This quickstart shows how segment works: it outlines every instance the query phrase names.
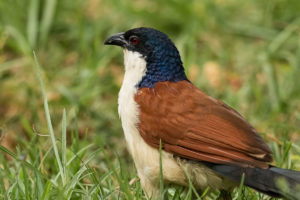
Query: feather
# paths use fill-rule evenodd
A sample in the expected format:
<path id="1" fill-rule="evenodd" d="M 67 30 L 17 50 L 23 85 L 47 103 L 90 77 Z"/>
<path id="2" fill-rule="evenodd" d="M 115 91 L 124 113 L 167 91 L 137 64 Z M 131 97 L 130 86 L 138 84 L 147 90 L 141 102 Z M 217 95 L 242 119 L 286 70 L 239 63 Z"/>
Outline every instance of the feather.
<path id="1" fill-rule="evenodd" d="M 272 166 L 268 169 L 254 168 L 235 166 L 221 165 L 209 163 L 206 163 L 207 166 L 215 171 L 221 175 L 225 176 L 238 183 L 240 182 L 243 175 L 243 173 L 245 177 L 244 181 L 244 185 L 248 186 L 261 192 L 269 195 L 275 197 L 283 197 L 294 200 L 300 199 L 300 195 L 299 191 L 300 185 L 300 172 L 290 170 L 286 169 L 282 169 Z M 287 190 L 282 188 L 280 183 L 283 179 L 285 185 L 290 189 Z"/>
<path id="2" fill-rule="evenodd" d="M 198 161 L 206 161 L 218 164 L 226 164 L 264 168 L 268 168 L 268 162 L 272 161 L 271 151 L 252 126 L 245 121 L 240 114 L 227 105 L 208 96 L 202 92 L 191 83 L 187 81 L 181 81 L 177 82 L 159 82 L 151 89 L 141 87 L 135 96 L 135 100 L 138 105 L 140 110 L 139 123 L 137 124 L 140 134 L 147 144 L 158 149 L 160 139 L 162 142 L 164 150 L 182 157 Z"/>

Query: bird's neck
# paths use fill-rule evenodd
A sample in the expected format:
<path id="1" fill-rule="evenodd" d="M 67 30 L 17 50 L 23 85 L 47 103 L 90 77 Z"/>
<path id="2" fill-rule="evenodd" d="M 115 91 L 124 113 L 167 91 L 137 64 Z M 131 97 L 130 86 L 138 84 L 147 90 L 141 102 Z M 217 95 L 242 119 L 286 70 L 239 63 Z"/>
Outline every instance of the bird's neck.
<path id="1" fill-rule="evenodd" d="M 138 88 L 150 88 L 154 87 L 157 82 L 161 82 L 165 81 L 176 82 L 184 80 L 188 80 L 184 71 L 184 70 L 180 57 L 176 55 L 168 54 L 164 54 L 166 55 L 161 55 L 161 57 L 156 57 L 154 58 L 150 56 L 145 58 L 147 64 L 147 68 L 146 72 L 141 81 L 138 85 Z"/>
<path id="2" fill-rule="evenodd" d="M 140 53 L 124 50 L 125 77 L 122 84 L 128 87 L 133 87 L 137 89 L 144 88 L 150 88 L 154 87 L 156 83 L 165 81 L 176 82 L 184 80 L 188 80 L 185 74 L 180 57 L 172 56 L 168 55 L 164 55 L 159 59 L 155 59 L 151 57 L 143 57 Z"/>

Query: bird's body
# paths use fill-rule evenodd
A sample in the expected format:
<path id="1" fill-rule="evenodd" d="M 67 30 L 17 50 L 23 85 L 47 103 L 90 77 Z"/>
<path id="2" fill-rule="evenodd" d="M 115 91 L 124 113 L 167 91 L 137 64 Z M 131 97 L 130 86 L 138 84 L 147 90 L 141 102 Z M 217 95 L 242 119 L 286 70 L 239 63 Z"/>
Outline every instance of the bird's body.
<path id="1" fill-rule="evenodd" d="M 125 73 L 123 83 L 119 95 L 119 114 L 121 118 L 123 128 L 129 151 L 133 158 L 143 187 L 149 196 L 158 194 L 159 188 L 159 174 L 160 170 L 159 159 L 160 158 L 159 151 L 154 147 L 146 143 L 141 134 L 137 125 L 140 123 L 139 115 L 141 117 L 140 102 L 144 100 L 139 98 L 143 94 L 143 90 L 137 89 L 136 85 L 140 82 L 146 71 L 146 64 L 139 53 L 124 50 L 124 55 Z M 185 173 L 192 174 L 191 178 L 193 183 L 199 190 L 203 190 L 209 186 L 215 189 L 227 189 L 231 188 L 231 184 L 224 184 L 224 181 L 228 181 L 208 168 L 204 164 L 193 162 L 187 162 L 186 160 L 174 157 L 173 154 L 163 151 L 162 154 L 162 159 L 163 175 L 165 183 L 173 183 L 188 186 L 188 179 Z M 147 92 L 153 93 L 153 97 L 159 97 L 154 88 L 150 88 Z M 176 88 L 173 88 L 173 91 L 176 95 Z"/>
<path id="2" fill-rule="evenodd" d="M 271 151 L 251 125 L 246 122 L 240 114 L 225 104 L 203 93 L 188 80 L 184 72 L 179 53 L 174 45 L 165 34 L 150 28 L 137 28 L 113 36 L 107 40 L 106 44 L 122 46 L 124 50 L 125 75 L 119 95 L 119 113 L 128 147 L 133 159 L 144 190 L 148 196 L 155 196 L 159 193 L 160 155 L 159 151 L 160 141 L 162 145 L 162 170 L 165 184 L 173 183 L 185 186 L 189 185 L 188 175 L 196 189 L 202 190 L 209 186 L 214 189 L 229 190 L 238 185 L 243 174 L 245 174 L 245 184 L 257 190 L 276 197 L 284 196 L 293 199 L 298 199 L 294 194 L 290 195 L 280 191 L 275 182 L 277 178 L 285 178 L 291 187 L 300 182 L 300 173 L 272 167 L 268 164 L 272 161 Z"/>

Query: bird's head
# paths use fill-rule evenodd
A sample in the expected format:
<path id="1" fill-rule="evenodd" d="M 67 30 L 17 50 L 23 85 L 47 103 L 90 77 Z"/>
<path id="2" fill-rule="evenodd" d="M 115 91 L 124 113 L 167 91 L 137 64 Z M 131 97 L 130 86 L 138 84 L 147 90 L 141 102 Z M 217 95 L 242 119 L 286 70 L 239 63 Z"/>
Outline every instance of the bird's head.
<path id="1" fill-rule="evenodd" d="M 125 53 L 125 60 L 131 59 L 130 63 L 135 64 L 133 63 L 137 62 L 141 63 L 141 59 L 146 63 L 145 72 L 142 78 L 137 85 L 139 88 L 146 87 L 150 88 L 154 86 L 156 82 L 169 81 L 175 82 L 183 80 L 187 80 L 179 53 L 173 42 L 169 39 L 167 35 L 159 31 L 152 28 L 146 28 L 142 27 L 129 30 L 125 32 L 115 34 L 110 37 L 105 41 L 104 45 L 114 45 L 119 46 L 123 48 Z"/>

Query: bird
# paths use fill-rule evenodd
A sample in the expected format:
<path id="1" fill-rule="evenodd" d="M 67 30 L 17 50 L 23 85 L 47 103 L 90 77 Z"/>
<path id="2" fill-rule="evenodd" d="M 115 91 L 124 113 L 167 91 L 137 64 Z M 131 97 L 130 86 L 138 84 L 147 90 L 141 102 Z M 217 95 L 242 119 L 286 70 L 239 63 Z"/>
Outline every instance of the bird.
<path id="1" fill-rule="evenodd" d="M 300 172 L 287 169 L 283 169 L 270 165 L 273 159 L 271 150 L 254 128 L 236 111 L 227 104 L 204 93 L 191 82 L 186 75 L 179 52 L 175 45 L 166 34 L 153 28 L 141 27 L 112 35 L 105 40 L 104 44 L 118 46 L 123 48 L 125 73 L 118 97 L 118 111 L 129 152 L 132 156 L 143 191 L 148 198 L 158 199 L 160 191 L 160 171 L 163 176 L 163 185 L 174 184 L 188 187 L 190 182 L 199 192 L 208 188 L 221 191 L 219 199 L 231 199 L 231 191 L 240 184 L 242 178 L 244 185 L 272 197 L 281 197 L 289 199 L 300 199 L 299 192 L 297 194 L 297 186 L 300 182 Z M 281 179 L 288 185 L 290 191 L 282 191 L 278 184 Z"/>

